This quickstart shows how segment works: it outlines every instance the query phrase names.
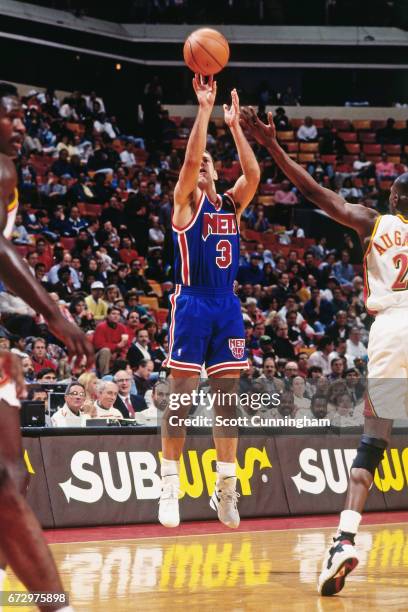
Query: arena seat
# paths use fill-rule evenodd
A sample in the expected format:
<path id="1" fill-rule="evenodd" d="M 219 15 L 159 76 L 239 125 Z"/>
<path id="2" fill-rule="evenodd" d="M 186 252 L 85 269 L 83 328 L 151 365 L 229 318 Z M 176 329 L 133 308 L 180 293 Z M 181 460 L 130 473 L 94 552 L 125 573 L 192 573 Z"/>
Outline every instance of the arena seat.
<path id="1" fill-rule="evenodd" d="M 303 152 L 318 152 L 319 148 L 319 144 L 316 142 L 300 142 L 300 151 Z"/>
<path id="2" fill-rule="evenodd" d="M 375 143 L 376 141 L 376 133 L 372 132 L 360 132 L 358 133 L 359 141 L 362 143 Z"/>
<path id="3" fill-rule="evenodd" d="M 360 151 L 360 144 L 356 142 L 346 142 L 345 145 L 347 151 L 351 154 L 358 154 Z"/>
<path id="4" fill-rule="evenodd" d="M 333 123 L 334 128 L 335 128 L 339 131 L 352 131 L 352 126 L 350 121 L 348 120 L 338 119 L 334 119 L 332 123 Z"/>
<path id="5" fill-rule="evenodd" d="M 379 155 L 381 154 L 381 150 L 382 148 L 380 144 L 368 144 L 368 143 L 363 145 L 363 151 L 368 155 Z"/>
<path id="6" fill-rule="evenodd" d="M 154 313 L 155 318 L 157 323 L 159 327 L 162 327 L 165 322 L 167 321 L 169 312 L 168 309 L 162 308 L 158 308 Z"/>
<path id="7" fill-rule="evenodd" d="M 399 164 L 401 160 L 399 155 L 397 156 L 390 156 L 388 157 L 388 161 L 397 165 L 398 164 Z"/>
<path id="8" fill-rule="evenodd" d="M 183 139 L 179 138 L 178 139 L 174 139 L 173 138 L 171 147 L 177 150 L 185 149 L 187 145 L 188 140 L 187 139 Z"/>
<path id="9" fill-rule="evenodd" d="M 61 237 L 60 239 L 61 245 L 62 243 L 63 248 L 71 251 L 74 247 L 75 245 L 76 239 L 72 237 Z"/>
<path id="10" fill-rule="evenodd" d="M 272 205 L 275 203 L 274 196 L 272 195 L 259 195 L 258 198 L 258 203 L 261 204 L 268 206 Z"/>
<path id="11" fill-rule="evenodd" d="M 157 310 L 159 307 L 158 298 L 153 296 L 140 296 L 139 300 L 141 305 L 145 305 L 154 310 Z"/>
<path id="12" fill-rule="evenodd" d="M 321 160 L 326 163 L 329 164 L 336 164 L 336 161 L 337 159 L 335 154 L 324 154 L 322 155 L 321 156 Z"/>
<path id="13" fill-rule="evenodd" d="M 371 130 L 371 120 L 353 120 L 352 124 L 353 124 L 354 129 L 358 131 L 362 130 L 366 130 L 367 131 Z"/>
<path id="14" fill-rule="evenodd" d="M 394 128 L 399 130 L 404 129 L 407 127 L 407 121 L 401 120 L 396 120 L 395 123 Z"/>
<path id="15" fill-rule="evenodd" d="M 85 203 L 78 203 L 78 208 L 80 212 L 81 215 L 84 216 L 94 218 L 100 217 L 100 216 L 102 212 L 103 206 L 99 204 Z"/>
<path id="16" fill-rule="evenodd" d="M 298 157 L 299 162 L 302 163 L 306 163 L 315 161 L 315 154 L 313 153 L 300 153 Z"/>
<path id="17" fill-rule="evenodd" d="M 357 133 L 355 132 L 340 132 L 339 130 L 338 135 L 338 137 L 345 142 L 357 142 Z"/>
<path id="18" fill-rule="evenodd" d="M 383 144 L 383 149 L 387 154 L 394 155 L 400 155 L 401 151 L 401 145 L 397 144 L 385 144 L 384 146 Z"/>
<path id="19" fill-rule="evenodd" d="M 162 289 L 160 283 L 155 280 L 151 279 L 147 279 L 148 284 L 151 286 L 152 290 L 156 293 L 158 297 L 162 297 L 163 294 Z"/>
<path id="20" fill-rule="evenodd" d="M 391 180 L 384 180 L 380 181 L 379 185 L 380 191 L 388 191 L 390 190 L 393 183 L 393 180 L 389 179 Z"/>
<path id="21" fill-rule="evenodd" d="M 290 153 L 297 152 L 299 149 L 299 142 L 295 141 L 297 142 L 288 142 L 285 144 L 285 148 L 288 153 Z"/>
<path id="22" fill-rule="evenodd" d="M 383 129 L 385 126 L 386 128 L 386 121 L 384 120 L 372 120 L 372 124 L 371 126 L 374 131 L 381 129 Z"/>
<path id="23" fill-rule="evenodd" d="M 294 132 L 292 131 L 278 131 L 277 133 L 277 137 L 279 141 L 294 141 L 295 139 Z"/>

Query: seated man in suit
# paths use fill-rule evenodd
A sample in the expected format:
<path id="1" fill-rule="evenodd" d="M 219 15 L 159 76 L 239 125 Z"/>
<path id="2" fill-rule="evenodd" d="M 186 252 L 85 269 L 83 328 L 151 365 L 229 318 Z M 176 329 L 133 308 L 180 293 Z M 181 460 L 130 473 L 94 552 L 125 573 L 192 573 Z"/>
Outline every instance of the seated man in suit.
<path id="1" fill-rule="evenodd" d="M 147 329 L 139 329 L 136 333 L 135 338 L 130 347 L 127 354 L 127 359 L 131 367 L 133 368 L 138 365 L 141 360 L 150 360 L 151 356 L 149 348 L 149 337 Z"/>
<path id="2" fill-rule="evenodd" d="M 118 394 L 114 404 L 114 407 L 120 411 L 124 418 L 134 418 L 136 412 L 139 412 L 147 408 L 146 402 L 142 396 L 131 393 L 132 376 L 125 370 L 118 370 L 114 376 L 113 379 L 118 388 Z"/>

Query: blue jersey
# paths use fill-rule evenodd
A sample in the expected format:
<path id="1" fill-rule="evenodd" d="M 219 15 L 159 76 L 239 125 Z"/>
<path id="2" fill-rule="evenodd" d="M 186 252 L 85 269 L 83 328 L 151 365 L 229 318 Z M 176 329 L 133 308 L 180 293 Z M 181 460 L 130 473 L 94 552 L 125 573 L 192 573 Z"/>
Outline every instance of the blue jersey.
<path id="1" fill-rule="evenodd" d="M 234 202 L 229 194 L 217 195 L 217 203 L 212 203 L 204 192 L 201 197 L 195 213 L 190 222 L 183 229 L 173 225 L 175 284 L 184 286 L 228 289 L 233 287 L 233 283 L 236 278 L 239 264 L 239 231 Z"/>

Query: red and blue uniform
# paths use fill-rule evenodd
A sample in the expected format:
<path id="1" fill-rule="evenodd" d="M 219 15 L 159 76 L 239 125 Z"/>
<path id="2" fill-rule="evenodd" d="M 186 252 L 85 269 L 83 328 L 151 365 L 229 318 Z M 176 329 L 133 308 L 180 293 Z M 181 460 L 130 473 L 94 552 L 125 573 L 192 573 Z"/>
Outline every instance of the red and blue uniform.
<path id="1" fill-rule="evenodd" d="M 173 225 L 175 284 L 175 291 L 171 297 L 171 319 L 169 331 L 169 354 L 163 366 L 200 373 L 203 364 L 209 375 L 228 369 L 241 369 L 247 367 L 243 321 L 239 298 L 233 293 L 233 284 L 236 278 L 239 262 L 239 230 L 234 201 L 228 193 L 222 196 L 218 195 L 215 203 L 211 202 L 207 195 L 203 192 L 193 218 L 184 228 Z"/>

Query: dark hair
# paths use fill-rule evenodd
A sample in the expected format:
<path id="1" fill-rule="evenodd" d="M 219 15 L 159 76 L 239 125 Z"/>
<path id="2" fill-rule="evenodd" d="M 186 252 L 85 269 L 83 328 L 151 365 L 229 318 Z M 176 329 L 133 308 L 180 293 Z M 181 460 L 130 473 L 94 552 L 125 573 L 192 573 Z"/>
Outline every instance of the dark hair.
<path id="1" fill-rule="evenodd" d="M 10 83 L 2 82 L 0 82 L 0 101 L 3 97 L 14 96 L 18 96 L 18 91 L 16 87 Z"/>
<path id="2" fill-rule="evenodd" d="M 109 315 L 111 312 L 116 311 L 120 313 L 121 313 L 121 309 L 118 307 L 113 305 L 113 306 L 108 307 L 107 314 Z"/>
<path id="3" fill-rule="evenodd" d="M 56 376 L 56 373 L 54 369 L 50 368 L 42 368 L 37 374 L 37 380 L 41 379 L 44 376 L 50 373 L 54 373 Z"/>
<path id="4" fill-rule="evenodd" d="M 311 408 L 313 408 L 317 400 L 324 400 L 327 406 L 328 400 L 328 399 L 326 395 L 320 394 L 314 394 L 311 400 Z"/>
<path id="5" fill-rule="evenodd" d="M 326 335 L 322 337 L 319 342 L 319 349 L 322 350 L 327 347 L 327 346 L 333 342 L 332 338 Z"/>
<path id="6" fill-rule="evenodd" d="M 67 387 L 64 394 L 65 396 L 68 395 L 73 387 L 80 386 L 84 391 L 84 392 L 86 391 L 84 386 L 82 384 L 75 380 L 74 380 L 70 382 Z"/>
<path id="7" fill-rule="evenodd" d="M 146 367 L 148 363 L 148 361 L 149 360 L 143 359 L 139 361 L 138 361 L 136 365 L 136 368 L 142 367 Z"/>

